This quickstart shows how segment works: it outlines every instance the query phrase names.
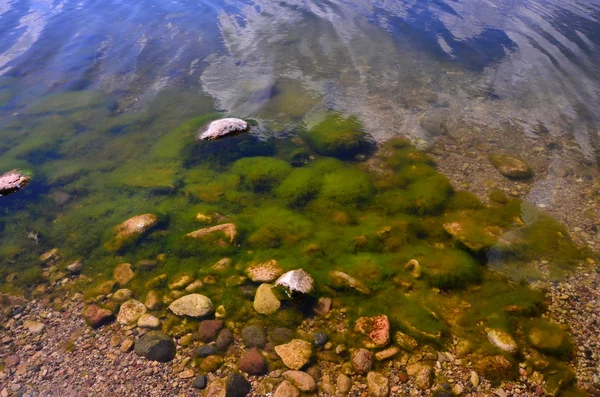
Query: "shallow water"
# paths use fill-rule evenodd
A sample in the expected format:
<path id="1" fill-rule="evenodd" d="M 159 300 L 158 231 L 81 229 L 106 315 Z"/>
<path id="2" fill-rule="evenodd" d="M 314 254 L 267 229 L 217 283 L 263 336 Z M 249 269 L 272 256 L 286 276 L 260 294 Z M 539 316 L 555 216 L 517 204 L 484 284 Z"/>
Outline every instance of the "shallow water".
<path id="1" fill-rule="evenodd" d="M 164 272 L 171 278 L 185 273 L 210 278 L 208 266 L 227 255 L 236 265 L 226 273 L 232 285 L 206 287 L 212 298 L 240 311 L 238 317 L 255 315 L 238 293 L 235 278 L 246 263 L 277 258 L 285 270 L 304 267 L 313 274 L 323 294 L 341 294 L 354 308 L 350 316 L 386 312 L 395 327 L 436 345 L 450 333 L 485 345 L 485 326 L 514 330 L 528 325 L 522 316 L 541 314 L 544 296 L 524 285 L 540 278 L 555 280 L 584 257 L 560 224 L 525 202 L 498 197 L 487 207 L 466 192 L 453 192 L 446 179 L 435 171 L 429 158 L 401 141 L 377 154 L 374 146 L 396 136 L 410 137 L 421 149 L 437 140 L 440 120 L 458 120 L 490 127 L 511 124 L 527 137 L 540 132 L 573 138 L 582 158 L 594 159 L 600 110 L 600 3 L 593 1 L 547 2 L 420 1 L 416 2 L 229 1 L 225 2 L 0 1 L 0 174 L 16 167 L 32 175 L 32 183 L 20 192 L 0 199 L 0 273 L 3 290 L 25 287 L 30 291 L 45 278 L 39 255 L 57 246 L 61 251 L 60 272 L 69 261 L 82 258 L 94 285 L 109 278 L 116 264 L 160 257 L 161 267 L 147 274 L 140 272 L 130 288 L 143 299 L 147 280 Z M 196 214 L 220 214 L 239 226 L 238 246 L 190 243 L 181 236 L 203 226 Z M 196 142 L 197 129 L 224 113 L 256 121 L 251 134 L 212 144 Z M 108 249 L 116 225 L 137 214 L 154 213 L 161 219 L 155 230 L 116 252 Z M 371 300 L 351 291 L 331 289 L 330 270 L 342 270 L 360 279 L 372 292 Z M 345 138 L 356 131 L 360 144 L 341 153 L 329 149 L 322 136 Z M 403 264 L 417 257 L 423 266 L 423 279 L 414 280 Z M 448 227 L 453 221 L 465 226 L 465 234 L 452 240 Z M 290 160 L 309 160 L 305 167 L 291 169 Z M 459 316 L 446 316 L 458 307 L 471 309 Z M 296 322 L 283 313 L 272 322 Z M 291 303 L 284 313 L 296 313 Z"/>

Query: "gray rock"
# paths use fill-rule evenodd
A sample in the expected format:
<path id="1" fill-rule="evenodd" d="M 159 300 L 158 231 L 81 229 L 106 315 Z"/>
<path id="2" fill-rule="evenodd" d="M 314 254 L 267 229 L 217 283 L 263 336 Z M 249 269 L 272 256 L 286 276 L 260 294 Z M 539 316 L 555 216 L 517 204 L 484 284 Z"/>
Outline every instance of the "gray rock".
<path id="1" fill-rule="evenodd" d="M 226 385 L 226 397 L 245 397 L 251 390 L 251 385 L 245 377 L 239 373 L 233 373 L 228 377 Z"/>
<path id="2" fill-rule="evenodd" d="M 243 340 L 247 347 L 253 347 L 264 348 L 267 342 L 267 337 L 264 328 L 260 326 L 256 325 L 251 325 L 242 329 L 241 335 Z"/>
<path id="3" fill-rule="evenodd" d="M 175 357 L 176 349 L 173 339 L 160 331 L 150 331 L 138 339 L 135 343 L 134 349 L 136 354 L 147 358 L 154 361 L 165 362 L 171 361 Z"/>
<path id="4" fill-rule="evenodd" d="M 200 140 L 217 140 L 227 136 L 234 136 L 246 132 L 250 130 L 250 125 L 246 121 L 235 118 L 223 118 L 225 119 L 216 120 L 210 123 L 205 131 L 201 132 L 199 136 Z"/>
<path id="5" fill-rule="evenodd" d="M 207 379 L 206 375 L 199 375 L 194 381 L 192 385 L 195 388 L 202 390 L 206 388 L 207 384 Z"/>
<path id="6" fill-rule="evenodd" d="M 215 345 L 214 344 L 210 344 L 201 347 L 197 349 L 196 356 L 204 358 L 213 355 L 217 354 L 217 349 Z"/>
<path id="7" fill-rule="evenodd" d="M 319 348 L 324 346 L 328 339 L 328 337 L 326 333 L 322 331 L 318 331 L 314 333 L 313 338 L 313 339 L 315 346 Z"/>

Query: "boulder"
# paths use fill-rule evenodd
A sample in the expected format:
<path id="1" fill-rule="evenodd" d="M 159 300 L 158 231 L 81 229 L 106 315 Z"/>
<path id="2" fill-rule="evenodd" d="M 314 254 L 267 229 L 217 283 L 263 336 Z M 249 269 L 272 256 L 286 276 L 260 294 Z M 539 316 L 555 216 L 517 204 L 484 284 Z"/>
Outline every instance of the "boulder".
<path id="1" fill-rule="evenodd" d="M 270 260 L 268 261 L 250 265 L 245 269 L 245 273 L 248 277 L 248 278 L 254 282 L 261 283 L 271 283 L 283 274 L 283 270 L 279 264 L 276 260 Z"/>
<path id="2" fill-rule="evenodd" d="M 23 188 L 30 182 L 30 178 L 18 170 L 14 169 L 1 175 L 0 178 L 0 196 L 5 196 L 13 193 Z"/>
<path id="3" fill-rule="evenodd" d="M 523 160 L 514 156 L 493 154 L 488 157 L 500 174 L 510 179 L 527 179 L 533 177 L 533 172 L 530 166 Z"/>
<path id="4" fill-rule="evenodd" d="M 172 338 L 161 332 L 157 331 L 150 331 L 138 339 L 135 343 L 134 349 L 136 354 L 147 358 L 154 361 L 165 362 L 171 361 L 175 357 L 176 347 Z"/>
<path id="5" fill-rule="evenodd" d="M 214 341 L 222 328 L 224 324 L 222 320 L 204 320 L 200 322 L 198 329 L 198 337 L 201 341 L 206 343 Z"/>
<path id="6" fill-rule="evenodd" d="M 355 290 L 359 292 L 367 295 L 371 293 L 368 287 L 366 287 L 363 283 L 351 276 L 343 272 L 339 271 L 330 271 L 329 276 L 331 281 L 331 285 L 335 288 L 349 288 Z"/>
<path id="7" fill-rule="evenodd" d="M 488 329 L 487 334 L 488 340 L 497 347 L 502 350 L 507 352 L 512 353 L 516 352 L 518 347 L 516 342 L 510 334 L 502 330 L 498 329 Z"/>
<path id="8" fill-rule="evenodd" d="M 288 343 L 276 346 L 275 347 L 275 351 L 280 357 L 285 365 L 289 368 L 294 370 L 298 370 L 308 363 L 312 354 L 312 347 L 310 343 L 299 339 L 295 339 Z"/>
<path id="9" fill-rule="evenodd" d="M 300 371 L 294 370 L 283 372 L 283 378 L 290 382 L 302 392 L 313 392 L 317 390 L 317 385 L 314 379 L 308 373 Z"/>
<path id="10" fill-rule="evenodd" d="M 251 325 L 243 328 L 241 332 L 242 339 L 246 346 L 250 348 L 253 347 L 264 348 L 267 342 L 267 337 L 264 328 L 260 326 L 256 325 Z"/>
<path id="11" fill-rule="evenodd" d="M 114 269 L 113 273 L 113 277 L 117 283 L 121 286 L 125 286 L 127 284 L 133 279 L 135 275 L 131 268 L 131 264 L 127 263 L 121 263 Z"/>
<path id="12" fill-rule="evenodd" d="M 286 380 L 285 380 L 279 384 L 275 390 L 273 397 L 299 397 L 300 395 L 300 391 L 291 383 Z"/>
<path id="13" fill-rule="evenodd" d="M 371 352 L 363 348 L 362 348 L 355 351 L 352 355 L 351 362 L 353 367 L 358 373 L 363 374 L 367 374 L 371 370 L 373 362 L 373 356 Z"/>
<path id="14" fill-rule="evenodd" d="M 356 321 L 354 330 L 369 336 L 375 346 L 372 347 L 381 347 L 387 345 L 390 341 L 390 326 L 388 318 L 385 314 L 372 317 L 361 317 Z"/>
<path id="15" fill-rule="evenodd" d="M 112 321 L 114 318 L 113 312 L 107 309 L 101 307 L 95 304 L 91 304 L 86 306 L 85 306 L 82 312 L 82 316 L 85 322 L 93 328 L 97 328 Z"/>
<path id="16" fill-rule="evenodd" d="M 252 348 L 245 352 L 240 359 L 238 367 L 239 367 L 240 371 L 244 372 L 250 375 L 262 375 L 266 373 L 267 369 L 267 363 L 265 359 L 257 348 Z"/>
<path id="17" fill-rule="evenodd" d="M 250 130 L 250 125 L 244 120 L 236 118 L 224 118 L 222 119 L 216 120 L 210 123 L 206 129 L 199 134 L 199 139 L 204 140 L 217 140 L 229 136 L 234 136 L 246 132 Z"/>
<path id="18" fill-rule="evenodd" d="M 134 241 L 151 229 L 158 223 L 158 217 L 153 214 L 143 214 L 130 218 L 115 228 L 115 237 L 108 242 L 107 242 L 105 246 L 108 250 L 113 252 L 118 251 L 127 244 Z"/>
<path id="19" fill-rule="evenodd" d="M 387 397 L 390 391 L 389 384 L 389 379 L 385 376 L 377 372 L 372 371 L 367 374 L 367 383 L 369 395 L 373 397 Z"/>
<path id="20" fill-rule="evenodd" d="M 212 301 L 206 296 L 199 294 L 188 294 L 174 301 L 170 304 L 169 309 L 175 314 L 180 316 L 201 317 L 214 313 L 214 307 Z"/>
<path id="21" fill-rule="evenodd" d="M 258 287 L 254 300 L 253 305 L 255 310 L 260 314 L 268 315 L 273 313 L 277 311 L 280 307 L 281 303 L 272 290 L 273 285 L 269 284 L 263 284 Z"/>
<path id="22" fill-rule="evenodd" d="M 226 397 L 244 397 L 251 392 L 251 385 L 248 381 L 242 374 L 238 373 L 233 373 L 227 378 L 226 387 Z"/>
<path id="23" fill-rule="evenodd" d="M 126 302 L 122 304 L 119 310 L 117 317 L 117 322 L 123 325 L 132 325 L 136 324 L 139 319 L 147 310 L 144 304 L 134 299 L 131 299 Z"/>
<path id="24" fill-rule="evenodd" d="M 314 281 L 312 277 L 307 272 L 302 269 L 298 269 L 287 272 L 279 277 L 275 283 L 275 285 L 280 286 L 284 288 L 291 294 L 295 292 L 303 294 L 307 294 L 313 291 L 314 287 Z"/>
<path id="25" fill-rule="evenodd" d="M 229 243 L 233 243 L 237 235 L 237 229 L 235 225 L 231 223 L 226 223 L 228 224 L 223 224 L 206 228 L 200 229 L 190 233 L 186 234 L 185 237 L 197 239 L 201 239 L 207 236 L 211 235 L 215 233 L 222 233 L 226 236 L 229 241 Z"/>

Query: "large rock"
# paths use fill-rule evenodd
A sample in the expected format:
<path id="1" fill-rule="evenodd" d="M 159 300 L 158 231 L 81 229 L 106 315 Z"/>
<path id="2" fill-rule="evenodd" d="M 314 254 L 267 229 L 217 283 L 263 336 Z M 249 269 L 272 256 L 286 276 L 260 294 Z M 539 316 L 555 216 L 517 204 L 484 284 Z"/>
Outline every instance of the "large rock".
<path id="1" fill-rule="evenodd" d="M 206 228 L 200 229 L 190 233 L 186 234 L 185 237 L 200 239 L 204 238 L 207 236 L 217 233 L 223 233 L 227 238 L 229 243 L 233 243 L 237 235 L 237 230 L 236 226 L 232 223 L 226 223 L 228 224 L 223 224 Z"/>
<path id="2" fill-rule="evenodd" d="M 275 346 L 275 350 L 287 367 L 294 370 L 298 370 L 308 363 L 312 354 L 312 347 L 310 343 L 299 339 L 295 339 L 286 344 Z"/>
<path id="3" fill-rule="evenodd" d="M 369 395 L 373 397 L 387 397 L 390 391 L 389 386 L 389 379 L 385 376 L 377 372 L 372 371 L 367 374 L 367 383 Z"/>
<path id="4" fill-rule="evenodd" d="M 335 288 L 347 288 L 355 290 L 359 292 L 367 295 L 371 293 L 368 287 L 366 287 L 363 283 L 351 276 L 343 272 L 339 271 L 330 271 L 329 276 L 331 281 L 331 285 Z"/>
<path id="5" fill-rule="evenodd" d="M 131 268 L 131 264 L 127 263 L 121 263 L 114 269 L 113 273 L 113 277 L 118 284 L 123 287 L 127 284 L 133 279 L 135 275 Z"/>
<path id="6" fill-rule="evenodd" d="M 283 287 L 288 290 L 289 294 L 296 292 L 303 294 L 307 294 L 313 291 L 314 287 L 314 281 L 312 277 L 307 272 L 302 269 L 298 269 L 296 270 L 288 271 L 277 279 L 275 285 Z"/>
<path id="7" fill-rule="evenodd" d="M 500 349 L 504 351 L 512 353 L 516 352 L 518 346 L 516 342 L 510 334 L 505 331 L 498 329 L 488 329 L 487 332 L 487 336 L 489 341 Z"/>
<path id="8" fill-rule="evenodd" d="M 246 132 L 250 130 L 250 125 L 246 121 L 236 118 L 223 118 L 212 122 L 208 125 L 207 129 L 199 134 L 199 138 L 202 140 L 217 140 L 227 136 L 234 136 Z"/>
<path id="9" fill-rule="evenodd" d="M 158 217 L 153 214 L 143 214 L 130 218 L 115 228 L 115 237 L 106 243 L 105 247 L 112 252 L 120 250 L 126 244 L 134 241 L 155 226 L 158 222 Z"/>
<path id="10" fill-rule="evenodd" d="M 513 156 L 493 154 L 489 158 L 496 169 L 504 176 L 511 179 L 527 179 L 533 177 L 533 172 L 529 165 L 523 160 Z"/>
<path id="11" fill-rule="evenodd" d="M 206 296 L 199 294 L 189 294 L 176 300 L 170 304 L 169 309 L 175 314 L 180 316 L 201 317 L 214 313 L 214 307 L 212 301 Z"/>
<path id="12" fill-rule="evenodd" d="M 245 272 L 249 279 L 254 282 L 261 283 L 271 283 L 283 274 L 283 270 L 279 264 L 276 260 L 270 260 L 268 261 L 249 265 L 245 270 Z"/>
<path id="13" fill-rule="evenodd" d="M 368 317 L 362 317 L 357 320 L 354 329 L 356 332 L 360 332 L 368 336 L 372 341 L 374 345 L 373 347 L 381 347 L 387 345 L 390 341 L 390 326 L 388 318 L 386 315 L 378 315 L 380 316 Z"/>
<path id="14" fill-rule="evenodd" d="M 353 367 L 358 373 L 363 374 L 367 374 L 371 370 L 373 362 L 373 356 L 371 352 L 362 348 L 355 351 L 352 355 L 351 362 Z"/>
<path id="15" fill-rule="evenodd" d="M 30 182 L 30 178 L 18 170 L 14 169 L 0 176 L 0 196 L 5 196 L 13 193 L 23 188 Z"/>
<path id="16" fill-rule="evenodd" d="M 241 332 L 242 339 L 246 346 L 251 348 L 252 347 L 264 348 L 267 342 L 267 336 L 264 328 L 258 325 L 251 325 L 243 328 Z"/>
<path id="17" fill-rule="evenodd" d="M 97 328 L 112 321 L 114 318 L 113 312 L 107 309 L 101 307 L 95 304 L 91 304 L 84 307 L 82 312 L 82 316 L 86 323 L 93 328 Z"/>
<path id="18" fill-rule="evenodd" d="M 121 305 L 117 318 L 117 322 L 123 325 L 132 325 L 136 324 L 139 319 L 147 310 L 146 306 L 142 303 L 134 299 L 131 299 Z"/>
<path id="19" fill-rule="evenodd" d="M 281 303 L 272 290 L 273 285 L 269 284 L 263 284 L 258 287 L 254 300 L 253 305 L 255 310 L 260 314 L 268 315 L 273 313 L 277 311 L 280 307 Z"/>
<path id="20" fill-rule="evenodd" d="M 228 378 L 226 384 L 226 397 L 245 397 L 251 390 L 251 385 L 245 377 L 239 373 L 232 373 Z"/>
<path id="21" fill-rule="evenodd" d="M 290 382 L 295 386 L 302 392 L 313 392 L 317 390 L 317 385 L 315 381 L 312 376 L 305 372 L 295 370 L 291 370 L 283 373 L 283 377 Z"/>
<path id="22" fill-rule="evenodd" d="M 244 353 L 240 359 L 238 367 L 241 371 L 246 373 L 250 375 L 263 375 L 267 370 L 267 363 L 265 359 L 257 348 L 252 348 Z"/>
<path id="23" fill-rule="evenodd" d="M 175 357 L 176 349 L 175 344 L 172 338 L 161 332 L 157 331 L 150 331 L 138 339 L 135 343 L 135 353 L 154 361 L 165 362 L 171 361 Z"/>

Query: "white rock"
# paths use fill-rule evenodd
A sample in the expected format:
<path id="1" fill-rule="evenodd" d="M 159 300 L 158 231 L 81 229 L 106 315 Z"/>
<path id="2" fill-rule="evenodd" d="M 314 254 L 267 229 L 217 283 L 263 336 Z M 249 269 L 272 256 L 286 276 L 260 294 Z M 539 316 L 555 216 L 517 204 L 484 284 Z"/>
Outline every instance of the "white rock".
<path id="1" fill-rule="evenodd" d="M 169 308 L 174 314 L 182 316 L 201 317 L 208 315 L 214 312 L 214 307 L 212 301 L 206 296 L 199 294 L 188 294 L 176 300 L 170 304 Z"/>
<path id="2" fill-rule="evenodd" d="M 210 123 L 208 127 L 205 131 L 200 134 L 200 140 L 215 140 L 220 139 L 227 136 L 241 134 L 239 133 L 247 132 L 250 128 L 249 124 L 245 121 L 240 119 L 234 118 L 223 118 L 225 119 L 216 120 Z"/>

